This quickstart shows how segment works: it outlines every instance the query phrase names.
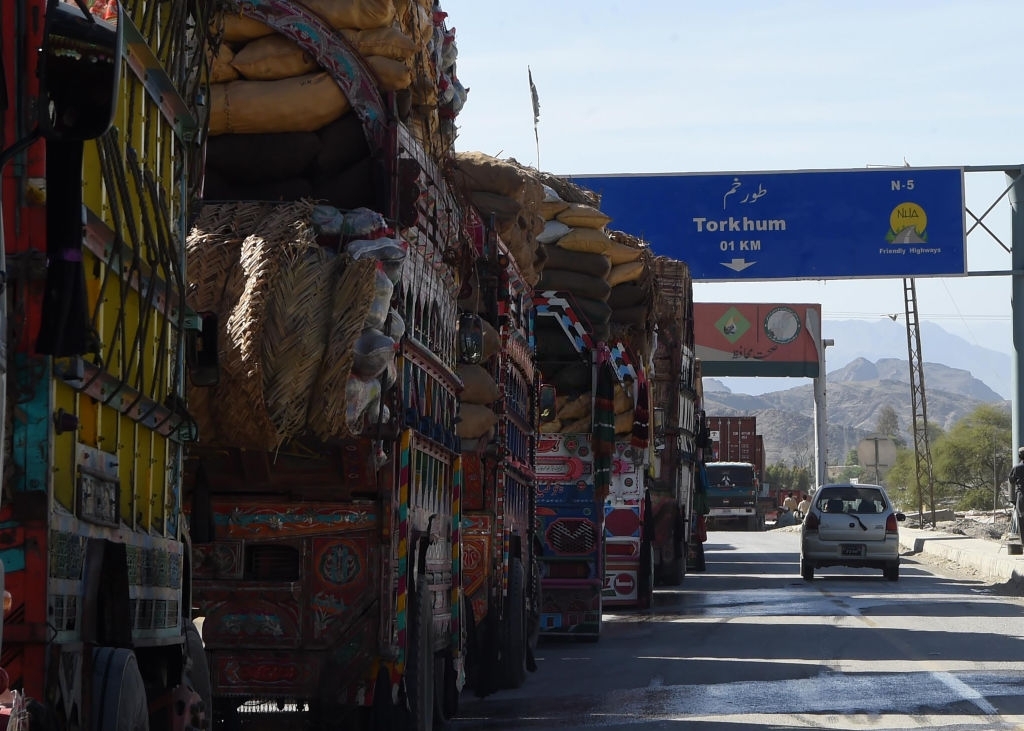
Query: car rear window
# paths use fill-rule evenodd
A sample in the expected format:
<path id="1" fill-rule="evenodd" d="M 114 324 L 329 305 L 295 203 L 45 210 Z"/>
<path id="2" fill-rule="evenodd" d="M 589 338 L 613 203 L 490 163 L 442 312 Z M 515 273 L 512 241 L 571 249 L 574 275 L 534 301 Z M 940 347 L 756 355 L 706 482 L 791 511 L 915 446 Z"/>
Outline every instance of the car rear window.
<path id="1" fill-rule="evenodd" d="M 867 514 L 884 512 L 887 507 L 885 498 L 881 491 L 873 488 L 855 487 L 846 487 L 838 489 L 821 490 L 816 497 L 815 505 L 823 512 L 830 513 L 838 512 Z"/>

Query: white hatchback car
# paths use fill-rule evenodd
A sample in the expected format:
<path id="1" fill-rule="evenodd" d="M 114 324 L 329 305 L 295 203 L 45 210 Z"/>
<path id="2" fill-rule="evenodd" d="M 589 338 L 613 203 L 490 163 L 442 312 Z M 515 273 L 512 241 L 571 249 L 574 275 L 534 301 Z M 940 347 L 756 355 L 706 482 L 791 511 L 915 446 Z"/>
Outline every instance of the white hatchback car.
<path id="1" fill-rule="evenodd" d="M 899 554 L 898 523 L 907 519 L 904 514 L 896 511 L 882 486 L 867 484 L 828 484 L 818 488 L 813 498 L 811 507 L 803 521 L 801 531 L 800 573 L 805 580 L 813 580 L 815 568 L 836 565 L 882 569 L 885 578 L 896 582 L 899 577 Z"/>

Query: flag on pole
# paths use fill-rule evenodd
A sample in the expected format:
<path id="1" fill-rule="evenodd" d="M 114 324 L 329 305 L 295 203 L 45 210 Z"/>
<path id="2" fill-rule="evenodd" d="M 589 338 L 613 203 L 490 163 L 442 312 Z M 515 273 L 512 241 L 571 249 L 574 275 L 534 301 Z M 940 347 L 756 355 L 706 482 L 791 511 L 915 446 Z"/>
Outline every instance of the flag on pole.
<path id="1" fill-rule="evenodd" d="M 530 89 L 532 98 L 532 102 L 534 117 L 534 124 L 536 125 L 539 121 L 539 114 L 540 110 L 538 93 L 532 77 L 532 72 L 528 65 L 528 73 Z"/>

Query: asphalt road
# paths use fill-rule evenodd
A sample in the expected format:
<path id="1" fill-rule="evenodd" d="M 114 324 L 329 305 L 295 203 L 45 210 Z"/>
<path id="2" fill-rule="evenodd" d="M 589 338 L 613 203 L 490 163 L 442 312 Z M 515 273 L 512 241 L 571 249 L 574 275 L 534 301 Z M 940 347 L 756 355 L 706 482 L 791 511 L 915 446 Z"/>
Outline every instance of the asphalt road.
<path id="1" fill-rule="evenodd" d="M 804 582 L 798 575 L 798 533 L 773 531 L 763 533 L 711 532 L 707 546 L 707 573 L 688 575 L 681 587 L 657 590 L 652 610 L 607 614 L 600 642 L 543 641 L 538 653 L 538 669 L 519 690 L 505 690 L 482 699 L 465 692 L 459 719 L 449 722 L 450 731 L 486 729 L 631 729 L 713 730 L 826 728 L 833 729 L 1019 729 L 1024 717 L 1024 600 L 1003 595 L 985 581 L 925 562 L 924 557 L 905 557 L 899 582 L 884 581 L 880 570 L 819 569 L 813 582 Z"/>

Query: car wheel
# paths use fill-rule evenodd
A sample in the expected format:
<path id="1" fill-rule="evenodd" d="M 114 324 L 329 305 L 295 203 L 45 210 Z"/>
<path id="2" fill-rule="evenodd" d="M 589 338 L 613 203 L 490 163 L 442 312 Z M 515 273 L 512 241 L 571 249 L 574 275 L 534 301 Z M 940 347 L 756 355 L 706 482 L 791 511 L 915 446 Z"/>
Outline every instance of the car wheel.
<path id="1" fill-rule="evenodd" d="M 807 581 L 813 580 L 814 576 L 814 566 L 805 559 L 801 559 L 800 566 L 800 570 L 802 578 Z"/>
<path id="2" fill-rule="evenodd" d="M 890 581 L 897 581 L 899 578 L 899 563 L 890 563 L 883 570 L 883 574 L 886 579 Z"/>

